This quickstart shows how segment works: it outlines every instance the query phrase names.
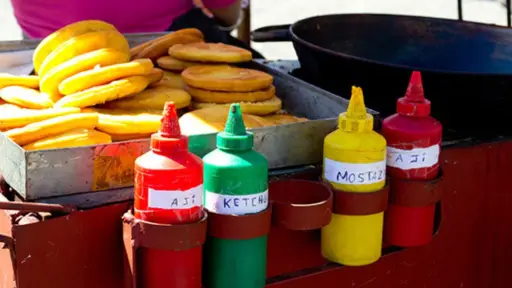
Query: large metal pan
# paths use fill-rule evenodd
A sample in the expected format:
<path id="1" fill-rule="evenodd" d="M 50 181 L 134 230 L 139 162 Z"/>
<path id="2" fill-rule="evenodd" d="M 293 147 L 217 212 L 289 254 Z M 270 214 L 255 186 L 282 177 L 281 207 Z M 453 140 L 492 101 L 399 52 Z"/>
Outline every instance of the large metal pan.
<path id="1" fill-rule="evenodd" d="M 312 82 L 339 95 L 349 97 L 351 84 L 363 87 L 367 105 L 385 116 L 394 113 L 396 98 L 403 96 L 412 70 L 422 71 L 426 96 L 433 102 L 432 115 L 441 120 L 448 130 L 454 130 L 466 136 L 481 136 L 510 135 L 512 131 L 509 116 L 512 112 L 512 30 L 489 25 L 433 18 L 371 14 L 344 14 L 313 17 L 288 25 L 261 28 L 253 32 L 253 40 L 258 42 L 273 41 L 292 41 L 302 68 Z"/>

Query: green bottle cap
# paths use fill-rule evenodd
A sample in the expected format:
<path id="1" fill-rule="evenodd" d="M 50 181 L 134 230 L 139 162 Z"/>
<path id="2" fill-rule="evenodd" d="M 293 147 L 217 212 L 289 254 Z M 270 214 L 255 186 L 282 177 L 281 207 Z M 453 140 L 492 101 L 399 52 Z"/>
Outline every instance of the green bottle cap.
<path id="1" fill-rule="evenodd" d="M 224 132 L 219 132 L 217 135 L 217 148 L 229 150 L 247 150 L 252 149 L 253 145 L 253 134 L 246 131 L 240 106 L 239 104 L 232 104 L 231 106 L 225 126 Z"/>

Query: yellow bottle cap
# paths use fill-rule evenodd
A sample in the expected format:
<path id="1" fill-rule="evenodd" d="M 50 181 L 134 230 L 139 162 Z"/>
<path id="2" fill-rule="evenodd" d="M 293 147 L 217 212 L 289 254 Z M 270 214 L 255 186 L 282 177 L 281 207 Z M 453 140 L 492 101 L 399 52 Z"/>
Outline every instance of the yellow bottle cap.
<path id="1" fill-rule="evenodd" d="M 371 131 L 373 128 L 373 116 L 366 112 L 366 108 L 364 102 L 363 93 L 361 88 L 354 86 L 353 85 L 351 97 L 347 111 L 339 115 L 338 124 L 340 130 L 347 132 L 360 132 Z"/>

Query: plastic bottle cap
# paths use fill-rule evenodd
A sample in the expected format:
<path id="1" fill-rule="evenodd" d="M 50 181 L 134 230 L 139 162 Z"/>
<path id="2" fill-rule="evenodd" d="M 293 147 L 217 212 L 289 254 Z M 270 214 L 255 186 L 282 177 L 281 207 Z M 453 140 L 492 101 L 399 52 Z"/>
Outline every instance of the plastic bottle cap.
<path id="1" fill-rule="evenodd" d="M 176 108 L 174 102 L 166 102 L 164 108 L 163 116 L 161 122 L 161 126 L 159 131 L 151 136 L 151 149 L 156 152 L 170 152 L 188 149 L 188 137 L 181 134 Z"/>
<path id="2" fill-rule="evenodd" d="M 420 71 L 413 71 L 408 86 L 405 97 L 399 98 L 397 102 L 397 113 L 404 115 L 418 117 L 422 117 L 429 116 L 431 109 L 431 105 L 429 100 L 425 99 L 424 92 L 421 75 Z"/>
<path id="3" fill-rule="evenodd" d="M 250 150 L 253 146 L 253 134 L 246 131 L 240 106 L 239 104 L 232 104 L 230 108 L 224 131 L 217 134 L 217 147 L 221 149 L 234 150 Z"/>
<path id="4" fill-rule="evenodd" d="M 366 108 L 364 102 L 363 93 L 361 88 L 353 86 L 352 91 L 351 97 L 347 111 L 339 115 L 338 124 L 340 130 L 347 132 L 358 132 L 371 131 L 373 128 L 373 116 L 366 112 Z"/>

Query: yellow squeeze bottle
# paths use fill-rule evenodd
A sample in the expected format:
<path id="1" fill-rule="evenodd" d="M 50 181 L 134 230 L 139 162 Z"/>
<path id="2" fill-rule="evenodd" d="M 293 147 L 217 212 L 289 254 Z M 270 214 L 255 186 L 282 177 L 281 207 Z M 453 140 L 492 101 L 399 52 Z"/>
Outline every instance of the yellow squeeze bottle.
<path id="1" fill-rule="evenodd" d="M 347 112 L 339 114 L 338 129 L 325 137 L 324 145 L 323 179 L 328 182 L 336 189 L 344 191 L 361 193 L 378 191 L 385 186 L 386 152 L 386 142 L 385 138 L 373 130 L 373 116 L 367 113 L 361 88 L 352 87 L 352 93 Z M 349 266 L 359 266 L 371 264 L 380 258 L 382 246 L 383 218 L 384 211 L 376 214 L 366 215 L 349 215 L 333 214 L 331 222 L 322 229 L 321 248 L 323 257 L 333 262 Z"/>

